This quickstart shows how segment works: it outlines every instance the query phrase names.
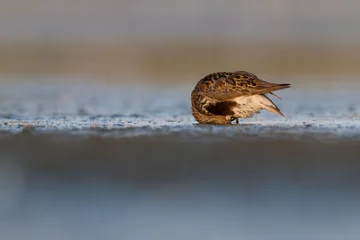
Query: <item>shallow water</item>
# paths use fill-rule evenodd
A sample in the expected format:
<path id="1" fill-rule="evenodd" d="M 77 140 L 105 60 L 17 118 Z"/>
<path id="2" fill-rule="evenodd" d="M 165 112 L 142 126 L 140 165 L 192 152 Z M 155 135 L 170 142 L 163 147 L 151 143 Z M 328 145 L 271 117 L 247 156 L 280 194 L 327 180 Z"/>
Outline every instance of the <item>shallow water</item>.
<path id="1" fill-rule="evenodd" d="M 216 239 L 340 239 L 356 239 L 359 234 L 359 183 L 358 142 L 360 134 L 360 116 L 357 108 L 360 102 L 359 87 L 356 82 L 329 84 L 324 88 L 293 79 L 292 88 L 277 93 L 284 100 L 274 99 L 288 118 L 264 112 L 233 126 L 204 126 L 196 124 L 191 115 L 189 96 L 193 86 L 128 85 L 110 86 L 95 84 L 74 84 L 70 86 L 62 84 L 9 84 L 0 88 L 0 131 L 0 234 L 1 238 L 24 239 L 186 239 L 193 238 Z"/>

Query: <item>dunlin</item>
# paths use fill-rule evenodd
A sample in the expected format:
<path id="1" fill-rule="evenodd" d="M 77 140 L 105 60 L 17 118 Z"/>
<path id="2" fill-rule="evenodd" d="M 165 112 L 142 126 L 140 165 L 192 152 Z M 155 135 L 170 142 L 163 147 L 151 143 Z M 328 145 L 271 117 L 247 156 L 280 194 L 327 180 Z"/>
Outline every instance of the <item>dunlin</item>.
<path id="1" fill-rule="evenodd" d="M 291 84 L 282 84 L 270 83 L 260 79 L 254 74 L 244 71 L 236 71 L 234 72 L 219 72 L 207 75 L 198 82 L 191 94 L 192 110 L 193 115 L 198 122 L 204 124 L 230 124 L 234 121 L 239 124 L 238 118 L 249 118 L 261 110 L 267 110 L 275 113 L 284 116 L 277 106 L 270 100 L 266 94 L 276 95 L 272 93 L 274 91 L 289 88 Z"/>

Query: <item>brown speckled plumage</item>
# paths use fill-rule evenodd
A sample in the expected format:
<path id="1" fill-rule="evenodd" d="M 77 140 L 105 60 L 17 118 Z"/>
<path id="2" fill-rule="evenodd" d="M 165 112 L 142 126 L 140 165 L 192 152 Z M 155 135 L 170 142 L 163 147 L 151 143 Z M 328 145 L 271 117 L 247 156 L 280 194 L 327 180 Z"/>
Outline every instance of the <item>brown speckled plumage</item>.
<path id="1" fill-rule="evenodd" d="M 265 94 L 269 93 L 275 95 L 271 92 L 290 87 L 290 84 L 280 84 L 270 83 L 260 79 L 254 74 L 244 71 L 236 71 L 234 72 L 219 72 L 210 74 L 206 76 L 198 82 L 191 94 L 192 110 L 193 115 L 199 123 L 212 124 L 229 124 L 235 120 L 238 124 L 238 118 L 246 118 L 251 117 L 256 113 L 263 109 L 271 111 L 284 116 L 278 108 Z"/>

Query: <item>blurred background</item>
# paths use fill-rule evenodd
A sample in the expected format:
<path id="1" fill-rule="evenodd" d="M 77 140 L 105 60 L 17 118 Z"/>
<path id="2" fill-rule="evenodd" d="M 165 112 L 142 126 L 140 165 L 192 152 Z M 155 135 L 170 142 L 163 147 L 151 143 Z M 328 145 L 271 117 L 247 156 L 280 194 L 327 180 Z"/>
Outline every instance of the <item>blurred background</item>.
<path id="1" fill-rule="evenodd" d="M 95 0 L 0 0 L 0 239 L 292 239 L 358 239 L 360 220 L 359 162 L 360 116 L 358 111 L 360 83 L 360 0 L 314 0 L 197 0 L 193 1 Z M 199 79 L 212 72 L 249 70 L 267 81 L 292 84 L 292 88 L 278 93 L 284 100 L 274 99 L 288 118 L 284 119 L 269 113 L 261 113 L 237 126 L 198 126 L 191 115 L 189 94 Z"/>
<path id="2" fill-rule="evenodd" d="M 25 2 L 17 0 L 13 1 L 3 0 L 0 17 L 0 73 L 24 75 L 36 74 L 65 75 L 91 75 L 101 82 L 121 82 L 128 81 L 124 76 L 145 75 L 147 79 L 161 79 L 167 82 L 190 81 L 186 76 L 201 77 L 209 72 L 239 69 L 244 69 L 261 74 L 274 74 L 278 75 L 291 74 L 358 74 L 360 29 L 358 28 L 360 4 L 357 0 L 340 1 L 332 0 L 301 1 L 289 0 L 256 0 L 226 1 L 222 2 L 209 0 L 185 1 L 178 2 L 161 0 L 151 1 L 131 1 L 93 0 L 57 1 L 33 0 Z"/>

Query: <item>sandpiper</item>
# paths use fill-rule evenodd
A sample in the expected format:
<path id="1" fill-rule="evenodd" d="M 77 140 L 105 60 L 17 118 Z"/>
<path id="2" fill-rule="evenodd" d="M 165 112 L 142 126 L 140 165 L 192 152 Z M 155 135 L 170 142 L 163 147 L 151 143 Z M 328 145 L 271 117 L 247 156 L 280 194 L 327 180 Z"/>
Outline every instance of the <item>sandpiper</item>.
<path id="1" fill-rule="evenodd" d="M 271 94 L 277 97 L 277 96 L 271 92 L 291 87 L 290 84 L 280 84 L 270 83 L 260 79 L 255 75 L 249 72 L 243 71 L 237 71 L 233 72 L 219 72 L 210 74 L 201 79 L 197 84 L 191 94 L 192 110 L 193 115 L 198 122 L 202 124 L 230 124 L 235 120 L 237 124 L 239 123 L 238 118 L 249 118 L 261 110 L 267 110 L 283 116 L 283 114 L 279 109 L 265 94 Z"/>

